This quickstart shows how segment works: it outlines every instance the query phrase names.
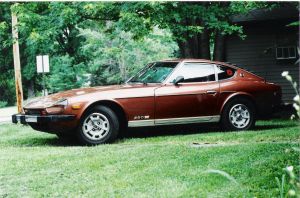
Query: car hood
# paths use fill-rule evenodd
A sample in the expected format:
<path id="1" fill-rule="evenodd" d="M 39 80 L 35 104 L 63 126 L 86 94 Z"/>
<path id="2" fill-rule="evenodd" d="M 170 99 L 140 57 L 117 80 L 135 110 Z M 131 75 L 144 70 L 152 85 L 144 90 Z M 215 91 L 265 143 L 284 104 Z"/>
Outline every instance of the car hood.
<path id="1" fill-rule="evenodd" d="M 68 98 L 81 95 L 97 92 L 113 90 L 120 89 L 124 88 L 123 87 L 122 85 L 114 85 L 110 86 L 104 86 L 94 87 L 90 87 L 75 89 L 70 90 L 56 93 L 45 97 L 46 98 L 53 100 L 59 100 L 63 98 Z"/>
<path id="2" fill-rule="evenodd" d="M 105 92 L 107 93 L 111 91 L 115 91 L 127 89 L 132 89 L 144 87 L 144 85 L 140 84 L 127 84 L 123 85 L 115 85 L 105 86 L 91 87 L 75 89 L 70 90 L 66 91 L 60 92 L 43 97 L 40 97 L 29 100 L 24 106 L 25 109 L 32 109 L 30 108 L 38 109 L 45 108 L 51 106 L 58 101 L 74 97 L 87 95 L 89 94 L 101 92 Z M 149 87 L 154 87 L 152 86 L 146 86 Z"/>

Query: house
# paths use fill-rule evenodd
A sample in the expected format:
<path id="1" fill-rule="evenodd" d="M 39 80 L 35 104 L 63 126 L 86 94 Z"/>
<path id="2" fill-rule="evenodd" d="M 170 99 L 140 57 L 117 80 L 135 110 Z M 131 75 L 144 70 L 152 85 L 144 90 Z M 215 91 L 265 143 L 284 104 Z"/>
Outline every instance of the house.
<path id="1" fill-rule="evenodd" d="M 280 75 L 284 71 L 289 71 L 293 79 L 297 81 L 299 86 L 299 64 L 295 64 L 299 57 L 297 50 L 299 46 L 299 26 L 289 26 L 291 22 L 299 21 L 299 10 L 289 7 L 284 7 L 271 10 L 255 10 L 244 16 L 235 16 L 232 21 L 242 26 L 246 37 L 244 40 L 237 36 L 230 36 L 225 39 L 225 57 L 226 61 L 235 64 L 240 67 L 252 72 L 265 78 L 267 81 L 276 83 L 282 86 L 282 98 L 284 103 L 292 103 L 295 92 L 290 83 Z"/>

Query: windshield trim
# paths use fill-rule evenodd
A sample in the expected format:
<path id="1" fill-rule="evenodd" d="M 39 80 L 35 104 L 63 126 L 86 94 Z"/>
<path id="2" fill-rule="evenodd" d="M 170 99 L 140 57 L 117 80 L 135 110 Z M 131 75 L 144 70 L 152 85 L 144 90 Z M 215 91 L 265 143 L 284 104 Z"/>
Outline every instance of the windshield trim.
<path id="1" fill-rule="evenodd" d="M 130 82 L 133 78 L 141 73 L 149 67 L 150 67 L 156 62 L 152 62 L 150 63 L 149 63 L 135 74 L 131 76 L 128 80 L 126 80 L 125 84 L 131 83 Z M 142 82 L 141 83 L 142 85 Z"/>
<path id="2" fill-rule="evenodd" d="M 178 62 L 176 66 L 175 66 L 173 70 L 166 78 L 162 83 L 163 84 L 171 84 L 173 83 L 169 82 L 169 79 L 173 74 L 175 72 L 180 68 L 182 67 L 182 65 L 186 62 L 182 61 L 180 62 Z"/>
<path id="3" fill-rule="evenodd" d="M 164 84 L 165 82 L 176 69 L 181 62 L 179 61 L 156 61 L 158 62 L 153 62 L 149 63 L 142 69 L 134 75 L 128 79 L 125 83 L 128 84 L 132 83 L 130 82 L 134 77 L 139 75 L 140 74 L 148 68 L 152 67 L 157 63 L 171 63 L 169 62 L 175 63 L 173 70 L 168 75 L 162 82 L 150 82 L 145 84 Z M 137 83 L 144 84 L 143 82 L 135 82 Z"/>

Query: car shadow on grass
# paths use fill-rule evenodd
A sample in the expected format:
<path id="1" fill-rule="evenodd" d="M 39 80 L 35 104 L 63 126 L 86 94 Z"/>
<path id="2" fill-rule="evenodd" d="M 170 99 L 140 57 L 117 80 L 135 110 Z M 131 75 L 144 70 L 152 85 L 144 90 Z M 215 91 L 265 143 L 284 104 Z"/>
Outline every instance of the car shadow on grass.
<path id="1" fill-rule="evenodd" d="M 214 124 L 200 124 L 202 125 L 196 124 L 191 124 L 189 125 L 180 125 L 164 126 L 150 127 L 130 128 L 127 129 L 126 133 L 122 134 L 122 137 L 127 138 L 144 138 L 148 137 L 165 136 L 187 135 L 191 134 L 206 133 L 217 132 L 221 131 L 218 125 Z"/>
<path id="2" fill-rule="evenodd" d="M 41 137 L 29 138 L 19 140 L 15 142 L 13 142 L 14 145 L 23 146 L 33 147 L 38 146 L 51 146 L 58 147 L 62 146 L 62 147 L 66 146 L 68 147 L 75 146 L 79 146 L 79 145 L 76 140 L 70 139 L 58 139 L 60 138 L 53 136 L 55 137 L 49 137 L 45 138 Z"/>
<path id="3" fill-rule="evenodd" d="M 220 129 L 219 124 L 208 123 L 206 124 L 199 124 L 179 125 L 165 126 L 153 127 L 131 128 L 127 129 L 126 133 L 121 134 L 120 140 L 130 138 L 146 138 L 164 136 L 189 135 L 193 134 L 210 133 L 225 132 Z M 55 136 L 47 138 L 41 137 L 35 137 L 20 139 L 12 144 L 14 145 L 25 146 L 55 146 L 53 147 L 65 146 L 69 147 L 74 146 L 80 146 L 76 140 L 72 139 L 60 139 Z M 277 124 L 265 124 L 261 125 L 261 124 L 257 125 L 252 131 L 265 131 L 269 130 L 287 128 L 296 126 L 296 124 L 288 123 L 290 124 L 284 124 L 280 122 Z M 116 141 L 117 144 L 120 141 Z"/>
<path id="4" fill-rule="evenodd" d="M 129 128 L 126 133 L 127 134 L 123 134 L 122 138 L 143 138 L 152 137 L 165 136 L 186 135 L 193 134 L 208 133 L 223 132 L 227 132 L 223 130 L 222 130 L 218 124 L 206 123 L 208 124 L 199 124 L 181 125 L 165 126 L 153 127 L 133 128 Z M 254 129 L 252 129 L 252 131 L 256 131 L 271 130 L 275 129 L 286 128 L 296 126 L 293 124 L 268 124 L 266 125 L 256 125 Z"/>

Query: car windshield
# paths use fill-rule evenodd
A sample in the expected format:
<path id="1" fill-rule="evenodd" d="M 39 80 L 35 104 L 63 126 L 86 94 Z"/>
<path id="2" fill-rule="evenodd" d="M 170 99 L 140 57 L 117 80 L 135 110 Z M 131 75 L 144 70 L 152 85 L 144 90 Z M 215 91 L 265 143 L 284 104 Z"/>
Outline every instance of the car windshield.
<path id="1" fill-rule="evenodd" d="M 160 83 L 164 81 L 170 73 L 171 73 L 178 63 L 179 62 L 157 62 L 148 65 L 134 76 L 132 78 L 127 81 L 127 83 Z"/>

